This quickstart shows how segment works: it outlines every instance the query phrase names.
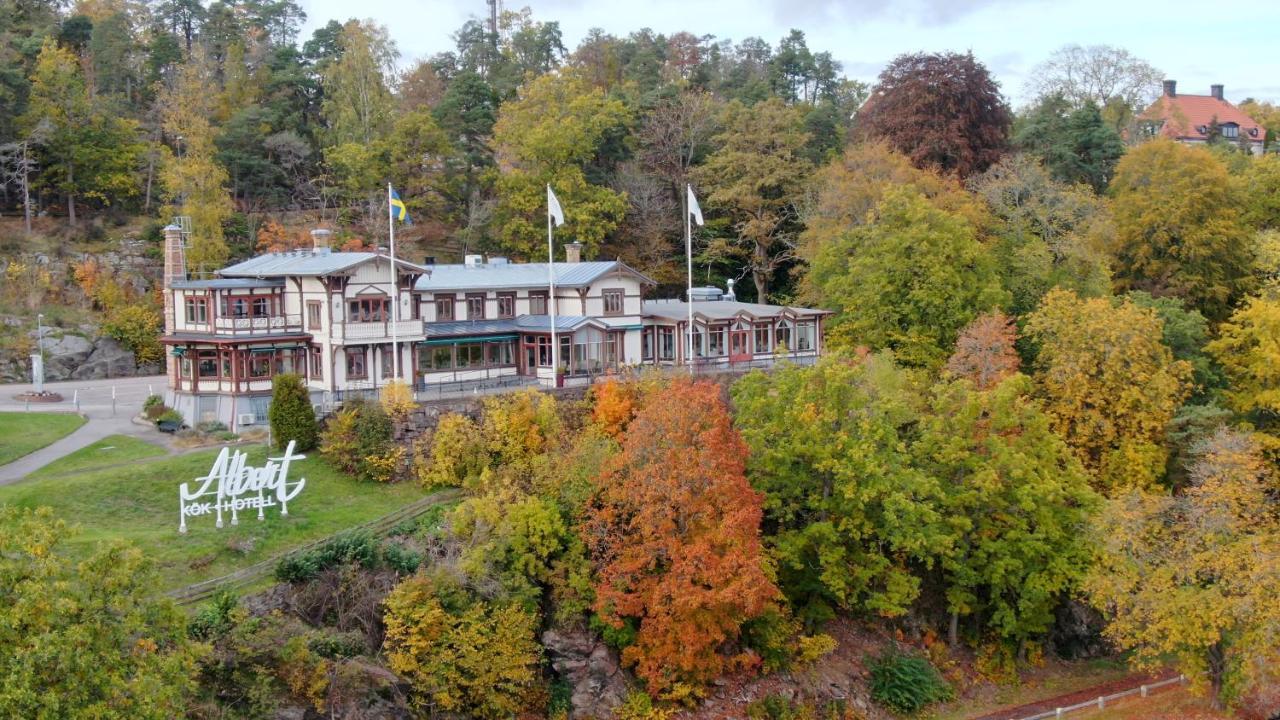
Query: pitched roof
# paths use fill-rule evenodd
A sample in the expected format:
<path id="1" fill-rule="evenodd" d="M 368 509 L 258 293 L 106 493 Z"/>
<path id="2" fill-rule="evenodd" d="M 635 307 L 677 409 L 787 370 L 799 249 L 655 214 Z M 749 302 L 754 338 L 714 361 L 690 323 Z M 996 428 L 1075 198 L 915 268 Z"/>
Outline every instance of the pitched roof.
<path id="1" fill-rule="evenodd" d="M 1265 136 L 1265 129 L 1233 104 L 1209 95 L 1192 95 L 1179 94 L 1171 96 L 1164 94 L 1138 116 L 1138 120 L 1163 121 L 1158 134 L 1170 138 L 1188 140 L 1207 140 L 1207 128 L 1216 119 L 1219 124 L 1233 123 L 1239 126 L 1241 137 L 1251 141 L 1262 142 Z"/>
<path id="2" fill-rule="evenodd" d="M 170 287 L 177 289 L 228 289 L 274 287 L 283 287 L 285 282 L 283 278 L 258 278 L 219 278 L 203 280 L 183 280 L 170 282 Z"/>
<path id="3" fill-rule="evenodd" d="M 721 300 L 715 301 L 695 301 L 692 306 L 695 317 L 712 320 L 725 320 L 741 315 L 757 318 L 771 318 L 788 311 L 798 317 L 808 317 L 831 314 L 826 310 Z M 671 320 L 687 320 L 689 310 L 687 302 L 679 300 L 645 300 L 642 305 L 642 315 L 647 318 L 659 318 Z"/>
<path id="4" fill-rule="evenodd" d="M 480 290 L 515 288 L 540 288 L 548 285 L 548 263 L 495 263 L 491 262 L 473 265 L 457 264 L 434 265 L 414 284 L 417 291 Z M 656 284 L 652 280 L 619 261 L 590 261 L 574 263 L 560 262 L 555 263 L 555 281 L 557 286 L 578 287 L 588 285 L 612 272 L 632 275 L 645 284 Z"/>
<path id="5" fill-rule="evenodd" d="M 366 262 L 388 256 L 373 252 L 336 252 L 324 249 L 320 250 L 299 250 L 261 255 L 222 269 L 218 274 L 223 277 L 270 277 L 293 276 L 321 276 L 348 270 Z M 425 272 L 423 267 L 397 258 L 396 262 L 403 268 Z"/>

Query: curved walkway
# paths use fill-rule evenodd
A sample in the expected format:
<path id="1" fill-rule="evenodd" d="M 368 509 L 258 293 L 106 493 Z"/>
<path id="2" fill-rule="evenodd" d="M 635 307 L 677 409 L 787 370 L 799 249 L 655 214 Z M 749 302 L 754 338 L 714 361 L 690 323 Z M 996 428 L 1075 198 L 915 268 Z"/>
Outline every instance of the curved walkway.
<path id="1" fill-rule="evenodd" d="M 80 412 L 88 421 L 75 431 L 46 447 L 35 451 L 0 467 L 0 485 L 12 483 L 58 459 L 111 435 L 127 435 L 153 441 L 163 441 L 163 437 L 152 426 L 135 424 L 131 419 L 138 414 L 149 391 L 163 392 L 165 376 L 151 376 L 88 381 L 73 381 L 45 384 L 46 389 L 64 395 L 61 403 L 27 403 L 16 400 L 16 395 L 33 390 L 30 384 L 0 385 L 0 412 Z"/>

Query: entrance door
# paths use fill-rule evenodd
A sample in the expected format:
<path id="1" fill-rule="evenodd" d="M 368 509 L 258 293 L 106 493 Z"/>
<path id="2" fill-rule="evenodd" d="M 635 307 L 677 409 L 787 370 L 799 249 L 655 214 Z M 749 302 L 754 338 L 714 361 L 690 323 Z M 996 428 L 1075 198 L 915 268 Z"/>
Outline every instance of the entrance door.
<path id="1" fill-rule="evenodd" d="M 730 332 L 730 339 L 729 358 L 730 362 L 738 362 L 749 361 L 752 357 L 750 346 L 749 331 L 743 330 L 734 330 Z"/>

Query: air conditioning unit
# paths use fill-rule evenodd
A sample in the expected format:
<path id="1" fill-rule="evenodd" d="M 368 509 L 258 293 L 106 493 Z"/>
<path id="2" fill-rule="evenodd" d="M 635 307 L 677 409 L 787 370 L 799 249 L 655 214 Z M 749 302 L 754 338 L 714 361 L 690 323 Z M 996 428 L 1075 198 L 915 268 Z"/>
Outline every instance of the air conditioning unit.
<path id="1" fill-rule="evenodd" d="M 242 413 L 237 415 L 237 425 L 242 426 L 256 424 L 257 416 L 252 413 Z"/>

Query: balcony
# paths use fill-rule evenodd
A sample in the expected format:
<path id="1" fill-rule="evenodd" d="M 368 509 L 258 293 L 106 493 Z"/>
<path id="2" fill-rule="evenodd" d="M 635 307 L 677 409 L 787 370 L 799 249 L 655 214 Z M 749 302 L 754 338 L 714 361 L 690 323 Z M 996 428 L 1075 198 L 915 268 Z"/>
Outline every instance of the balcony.
<path id="1" fill-rule="evenodd" d="M 424 326 L 422 320 L 401 320 L 397 322 L 387 321 L 363 322 L 348 322 L 337 325 L 335 335 L 349 341 L 391 341 L 393 326 L 397 339 L 401 341 L 419 339 L 424 338 Z"/>
<path id="2" fill-rule="evenodd" d="M 303 332 L 301 315 L 272 315 L 259 317 L 215 317 L 213 323 L 213 329 L 215 333 L 220 335 L 247 336 L 260 336 L 276 335 L 294 332 Z"/>

